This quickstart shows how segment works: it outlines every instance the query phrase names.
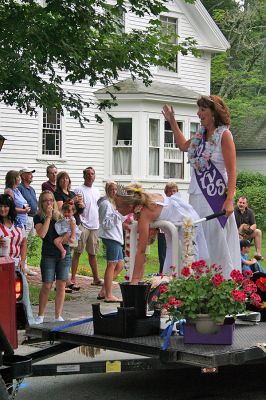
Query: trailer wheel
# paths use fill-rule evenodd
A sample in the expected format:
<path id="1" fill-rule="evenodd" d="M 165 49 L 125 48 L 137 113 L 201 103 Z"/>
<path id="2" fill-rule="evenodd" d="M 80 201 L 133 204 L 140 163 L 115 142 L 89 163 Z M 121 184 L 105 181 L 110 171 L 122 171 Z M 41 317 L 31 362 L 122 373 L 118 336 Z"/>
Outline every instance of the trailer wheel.
<path id="1" fill-rule="evenodd" d="M 4 381 L 1 376 L 0 374 L 0 399 L 3 400 L 9 400 L 9 397 L 7 389 Z"/>

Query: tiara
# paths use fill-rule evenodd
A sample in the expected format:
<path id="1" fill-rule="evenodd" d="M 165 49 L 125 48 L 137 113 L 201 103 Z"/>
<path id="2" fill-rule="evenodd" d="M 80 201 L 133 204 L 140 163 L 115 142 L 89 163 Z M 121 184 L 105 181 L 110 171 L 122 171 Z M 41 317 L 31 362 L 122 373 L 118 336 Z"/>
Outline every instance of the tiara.
<path id="1" fill-rule="evenodd" d="M 205 96 L 208 100 L 214 104 L 223 108 L 224 108 L 223 104 L 221 104 L 215 101 L 209 96 Z"/>
<path id="2" fill-rule="evenodd" d="M 117 185 L 117 195 L 121 197 L 133 197 L 134 195 L 134 193 L 130 194 L 128 193 L 127 189 L 124 185 L 118 184 Z"/>

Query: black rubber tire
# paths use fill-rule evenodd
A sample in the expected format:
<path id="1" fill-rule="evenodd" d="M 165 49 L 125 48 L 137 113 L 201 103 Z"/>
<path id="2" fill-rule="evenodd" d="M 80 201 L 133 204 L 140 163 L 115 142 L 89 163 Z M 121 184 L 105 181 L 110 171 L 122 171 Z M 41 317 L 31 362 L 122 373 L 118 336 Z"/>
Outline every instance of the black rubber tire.
<path id="1" fill-rule="evenodd" d="M 0 374 L 0 399 L 3 400 L 9 400 L 9 397 L 7 389 L 4 381 L 1 376 Z"/>

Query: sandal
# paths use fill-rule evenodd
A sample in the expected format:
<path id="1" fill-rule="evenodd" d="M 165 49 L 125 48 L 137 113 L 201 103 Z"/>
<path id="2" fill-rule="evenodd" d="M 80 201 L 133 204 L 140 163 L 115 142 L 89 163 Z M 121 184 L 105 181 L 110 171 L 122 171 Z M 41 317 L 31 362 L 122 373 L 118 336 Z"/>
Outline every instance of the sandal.
<path id="1" fill-rule="evenodd" d="M 80 286 L 79 286 L 74 283 L 72 283 L 66 286 L 66 288 L 68 288 L 72 290 L 73 291 L 79 291 L 80 290 Z"/>
<path id="2" fill-rule="evenodd" d="M 68 287 L 65 287 L 65 293 L 72 293 L 72 289 Z M 56 291 L 56 287 L 55 286 L 54 291 Z"/>
<path id="3" fill-rule="evenodd" d="M 95 282 L 94 281 L 90 284 L 93 286 L 103 286 L 104 282 L 102 279 L 99 279 L 99 280 Z"/>

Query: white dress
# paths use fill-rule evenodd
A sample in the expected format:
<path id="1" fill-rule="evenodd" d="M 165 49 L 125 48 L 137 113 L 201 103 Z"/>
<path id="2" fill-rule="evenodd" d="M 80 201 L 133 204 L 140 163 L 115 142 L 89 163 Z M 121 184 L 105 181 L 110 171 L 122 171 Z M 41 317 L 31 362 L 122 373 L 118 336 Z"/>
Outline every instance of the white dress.
<path id="1" fill-rule="evenodd" d="M 210 257 L 210 263 L 213 264 L 221 265 L 223 269 L 223 276 L 228 279 L 232 270 L 236 269 L 241 271 L 241 261 L 239 239 L 238 230 L 233 212 L 228 219 L 224 228 L 220 224 L 218 219 L 214 219 L 209 221 L 203 222 L 202 225 L 208 248 Z M 201 218 L 205 217 L 208 215 L 213 214 L 213 211 L 199 188 L 196 178 L 194 168 L 192 168 L 192 177 L 189 188 L 189 192 L 190 196 L 189 201 L 192 206 L 197 212 Z M 221 141 L 223 132 L 228 128 L 224 127 L 221 132 L 220 139 L 213 152 L 211 160 L 223 177 L 227 185 L 228 179 L 221 147 Z"/>
<path id="2" fill-rule="evenodd" d="M 193 221 L 199 220 L 200 218 L 196 211 L 195 211 L 191 205 L 187 203 L 182 200 L 180 193 L 176 193 L 169 197 L 164 196 L 164 203 L 156 202 L 156 204 L 163 206 L 160 215 L 157 219 L 157 221 L 163 220 L 171 222 L 176 225 L 182 224 L 185 219 L 190 219 Z M 193 250 L 194 256 L 194 261 L 202 259 L 208 261 L 209 255 L 207 245 L 205 239 L 203 230 L 201 224 L 199 224 L 195 227 L 194 246 Z M 175 245 L 182 246 L 182 228 L 181 226 L 179 236 L 176 243 L 174 242 L 168 232 L 165 232 L 166 242 L 166 254 L 163 271 L 164 274 L 171 275 L 173 271 L 172 272 L 170 268 L 172 264 L 172 246 Z M 181 251 L 179 253 L 179 273 L 182 268 Z"/>

